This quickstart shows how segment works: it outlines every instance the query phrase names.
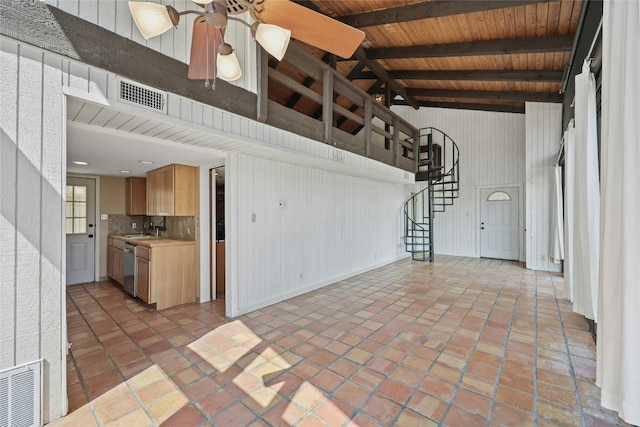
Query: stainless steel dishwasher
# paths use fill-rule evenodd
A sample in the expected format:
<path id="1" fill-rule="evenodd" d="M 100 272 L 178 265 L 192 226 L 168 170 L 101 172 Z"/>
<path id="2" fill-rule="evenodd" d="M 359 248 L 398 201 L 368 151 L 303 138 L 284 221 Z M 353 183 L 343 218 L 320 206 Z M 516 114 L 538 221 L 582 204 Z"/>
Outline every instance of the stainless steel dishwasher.
<path id="1" fill-rule="evenodd" d="M 126 242 L 124 246 L 124 290 L 130 294 L 135 297 L 136 295 L 136 245 Z"/>

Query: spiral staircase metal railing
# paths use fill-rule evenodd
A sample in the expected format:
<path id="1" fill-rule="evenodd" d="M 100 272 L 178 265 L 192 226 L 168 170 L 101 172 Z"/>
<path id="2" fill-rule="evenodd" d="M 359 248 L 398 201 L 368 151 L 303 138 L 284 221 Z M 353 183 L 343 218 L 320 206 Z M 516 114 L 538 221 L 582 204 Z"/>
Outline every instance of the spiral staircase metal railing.
<path id="1" fill-rule="evenodd" d="M 451 206 L 459 195 L 459 151 L 457 145 L 447 134 L 433 127 L 420 128 L 420 141 L 417 164 L 416 181 L 423 182 L 427 184 L 422 190 L 412 195 L 404 204 L 405 219 L 404 224 L 404 238 L 406 251 L 411 253 L 413 260 L 434 262 L 433 218 L 436 212 L 444 212 L 447 206 Z"/>

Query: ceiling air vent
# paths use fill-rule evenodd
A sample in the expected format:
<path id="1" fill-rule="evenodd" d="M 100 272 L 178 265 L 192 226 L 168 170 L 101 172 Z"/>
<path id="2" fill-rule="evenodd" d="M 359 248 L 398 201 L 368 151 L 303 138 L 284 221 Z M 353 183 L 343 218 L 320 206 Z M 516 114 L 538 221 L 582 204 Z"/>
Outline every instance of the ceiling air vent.
<path id="1" fill-rule="evenodd" d="M 166 93 L 144 85 L 123 79 L 119 79 L 118 94 L 118 100 L 146 108 L 150 110 L 166 113 Z"/>
<path id="2" fill-rule="evenodd" d="M 42 426 L 42 410 L 41 406 L 42 398 L 42 360 L 27 364 L 1 371 L 0 372 L 0 427 L 21 426 L 21 427 Z"/>

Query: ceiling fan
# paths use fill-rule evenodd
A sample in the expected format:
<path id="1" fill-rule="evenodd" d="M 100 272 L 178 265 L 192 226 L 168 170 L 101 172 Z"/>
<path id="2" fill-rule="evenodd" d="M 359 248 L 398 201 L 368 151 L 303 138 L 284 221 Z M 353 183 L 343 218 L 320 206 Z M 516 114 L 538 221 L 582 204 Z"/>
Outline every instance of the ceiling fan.
<path id="1" fill-rule="evenodd" d="M 283 59 L 291 37 L 344 58 L 350 58 L 364 38 L 364 32 L 300 5 L 287 0 L 193 0 L 203 10 L 188 10 L 179 12 L 171 6 L 148 2 L 129 1 L 129 7 L 134 20 L 143 37 L 147 39 L 157 36 L 178 25 L 181 15 L 195 14 L 188 77 L 192 79 L 205 80 L 205 85 L 209 86 L 209 78 L 215 80 L 216 76 L 227 81 L 234 81 L 241 77 L 242 73 L 239 62 L 230 45 L 224 41 L 224 32 L 229 20 L 237 21 L 250 28 L 253 36 L 263 48 L 278 60 Z M 232 16 L 248 12 L 254 22 L 251 26 L 245 20 Z"/>

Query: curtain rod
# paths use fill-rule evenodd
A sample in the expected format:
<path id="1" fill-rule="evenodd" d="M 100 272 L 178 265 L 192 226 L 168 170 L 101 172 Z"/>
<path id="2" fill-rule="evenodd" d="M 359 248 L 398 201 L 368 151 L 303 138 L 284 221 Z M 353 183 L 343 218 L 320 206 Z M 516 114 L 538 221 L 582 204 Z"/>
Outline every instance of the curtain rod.
<path id="1" fill-rule="evenodd" d="M 565 74 L 563 77 L 563 85 L 560 94 L 563 94 L 566 90 L 573 65 L 577 49 L 578 39 L 581 34 L 584 20 L 584 16 L 586 15 L 586 6 L 582 11 L 576 35 L 572 49 L 570 58 L 568 63 L 565 69 Z M 597 40 L 601 32 L 602 27 L 603 17 L 601 17 L 598 27 L 595 33 L 592 41 L 591 46 L 585 58 L 587 58 L 591 56 Z"/>

